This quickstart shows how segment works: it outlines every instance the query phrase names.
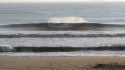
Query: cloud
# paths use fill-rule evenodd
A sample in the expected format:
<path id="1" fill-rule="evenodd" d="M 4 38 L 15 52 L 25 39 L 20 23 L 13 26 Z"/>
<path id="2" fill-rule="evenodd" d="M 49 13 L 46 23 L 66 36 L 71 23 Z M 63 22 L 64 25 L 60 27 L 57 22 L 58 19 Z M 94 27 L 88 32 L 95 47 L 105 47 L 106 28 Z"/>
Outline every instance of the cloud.
<path id="1" fill-rule="evenodd" d="M 116 1 L 125 1 L 125 0 L 0 0 L 0 2 L 102 2 L 107 1 L 105 2 Z"/>
<path id="2" fill-rule="evenodd" d="M 104 0 L 108 2 L 109 1 L 125 1 L 125 0 Z"/>
<path id="3" fill-rule="evenodd" d="M 81 1 L 85 2 L 86 1 L 91 1 L 89 0 L 0 0 L 0 2 L 74 2 Z"/>

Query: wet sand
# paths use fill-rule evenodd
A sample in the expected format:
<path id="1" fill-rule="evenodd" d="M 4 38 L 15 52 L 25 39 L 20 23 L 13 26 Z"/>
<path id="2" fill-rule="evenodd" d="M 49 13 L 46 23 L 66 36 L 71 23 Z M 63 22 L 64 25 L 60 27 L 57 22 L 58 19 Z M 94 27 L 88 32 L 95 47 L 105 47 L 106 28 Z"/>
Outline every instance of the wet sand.
<path id="1" fill-rule="evenodd" d="M 98 57 L 94 56 L 90 56 L 92 57 L 87 56 L 83 57 L 12 57 L 4 56 L 0 56 L 0 70 L 124 70 L 125 68 L 125 57 L 111 57 L 103 56 L 105 57 L 97 56 Z"/>

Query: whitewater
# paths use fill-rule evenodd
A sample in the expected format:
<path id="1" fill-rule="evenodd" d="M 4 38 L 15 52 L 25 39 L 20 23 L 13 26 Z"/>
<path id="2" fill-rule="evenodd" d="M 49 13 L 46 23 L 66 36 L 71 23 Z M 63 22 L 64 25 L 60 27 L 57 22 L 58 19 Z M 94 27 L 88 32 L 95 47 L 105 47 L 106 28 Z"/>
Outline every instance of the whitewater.
<path id="1" fill-rule="evenodd" d="M 19 31 L 21 32 L 15 31 L 1 31 L 0 34 L 0 51 L 1 51 L 0 55 L 3 56 L 29 56 L 33 57 L 38 56 L 124 56 L 125 42 L 124 44 L 125 38 L 125 32 L 123 31 L 111 32 L 113 31 L 88 31 L 90 32 L 86 31 Z M 59 49 L 60 46 L 62 50 Z M 112 48 L 107 48 L 109 47 L 111 47 Z M 93 47 L 92 49 L 90 48 Z M 80 33 L 80 37 L 79 35 Z M 104 48 L 105 46 L 106 48 Z M 115 50 L 114 48 L 115 46 Z M 98 47 L 100 48 L 97 48 Z M 49 50 L 51 51 L 48 51 Z"/>

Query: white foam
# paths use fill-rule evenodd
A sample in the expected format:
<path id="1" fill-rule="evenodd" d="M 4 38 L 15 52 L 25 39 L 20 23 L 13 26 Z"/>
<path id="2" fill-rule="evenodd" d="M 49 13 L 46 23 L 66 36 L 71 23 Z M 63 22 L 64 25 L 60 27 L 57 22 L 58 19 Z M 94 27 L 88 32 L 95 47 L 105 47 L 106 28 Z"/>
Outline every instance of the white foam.
<path id="1" fill-rule="evenodd" d="M 81 17 L 53 17 L 55 18 L 51 18 L 46 22 L 51 23 L 87 23 L 88 21 Z"/>
<path id="2" fill-rule="evenodd" d="M 61 17 L 57 18 L 59 17 L 53 17 L 55 18 L 51 18 L 47 21 L 49 26 L 55 28 L 68 28 L 75 27 L 72 25 L 67 24 L 69 23 L 71 24 L 76 23 L 74 24 L 79 23 L 87 23 L 88 21 L 83 18 L 79 17 Z M 56 24 L 58 23 L 64 23 L 62 24 Z M 52 23 L 57 23 L 55 24 L 50 24 Z"/>
<path id="3" fill-rule="evenodd" d="M 3 38 L 5 37 L 2 38 L 1 36 L 0 41 L 0 45 L 9 45 L 11 47 L 25 46 L 30 47 L 48 46 L 49 47 L 61 47 L 65 46 L 78 47 L 93 47 L 97 46 L 97 47 L 101 46 L 114 45 L 125 45 L 125 37 L 79 37 L 81 38 L 77 37 L 69 37 L 71 38 L 65 37 L 49 37 L 51 38 L 45 37 L 47 38 L 41 37 L 19 37 L 18 39 L 18 35 L 25 36 L 26 34 L 26 36 L 30 35 L 29 36 L 33 34 L 36 35 L 40 35 L 44 34 L 46 35 L 55 34 L 59 35 L 57 34 L 69 34 L 78 35 L 80 34 L 85 35 L 90 34 L 88 35 L 92 34 L 96 35 L 95 36 L 99 34 L 108 34 L 112 36 L 112 35 L 123 34 L 125 33 L 125 31 L 112 31 L 114 32 L 110 31 L 89 31 L 91 32 L 87 31 L 21 31 L 23 32 L 19 31 L 14 32 L 12 31 L 4 32 L 4 31 L 2 32 L 1 30 L 0 35 L 5 35 L 8 37 L 6 38 L 7 37 Z M 11 36 L 13 35 L 17 35 L 17 38 L 10 38 L 7 36 Z"/>
<path id="4" fill-rule="evenodd" d="M 15 51 L 15 50 L 12 46 L 8 45 L 0 45 L 0 52 L 8 52 Z"/>
<path id="5" fill-rule="evenodd" d="M 15 57 L 20 56 L 34 57 L 38 57 L 42 56 L 46 57 L 50 57 L 53 56 L 51 57 L 55 56 L 53 57 L 58 56 L 112 56 L 125 57 L 125 51 L 79 51 L 77 52 L 45 52 L 41 53 L 40 51 L 40 53 L 36 52 L 38 53 L 32 52 L 15 52 L 17 53 L 13 52 L 8 52 L 0 53 L 0 56 L 17 56 Z"/>

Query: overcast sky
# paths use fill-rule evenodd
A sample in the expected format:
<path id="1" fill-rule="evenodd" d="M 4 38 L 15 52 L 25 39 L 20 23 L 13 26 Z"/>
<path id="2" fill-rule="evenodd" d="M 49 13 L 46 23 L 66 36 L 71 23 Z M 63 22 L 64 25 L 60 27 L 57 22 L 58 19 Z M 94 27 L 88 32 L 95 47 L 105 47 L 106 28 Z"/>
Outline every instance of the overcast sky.
<path id="1" fill-rule="evenodd" d="M 0 2 L 88 2 L 86 1 L 91 2 L 101 1 L 99 2 L 103 1 L 101 2 L 105 1 L 103 2 L 108 1 L 108 2 L 111 1 L 125 1 L 125 0 L 0 0 Z"/>

